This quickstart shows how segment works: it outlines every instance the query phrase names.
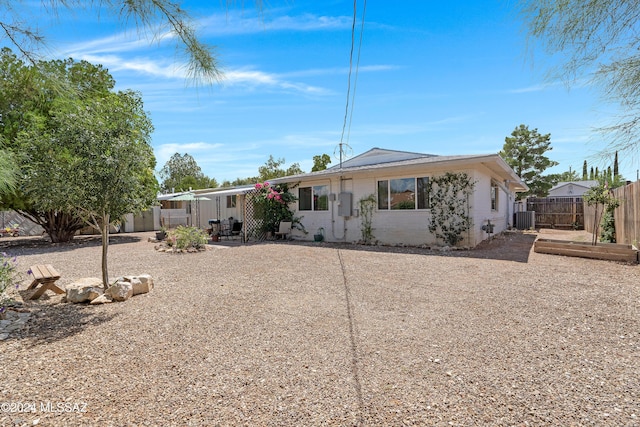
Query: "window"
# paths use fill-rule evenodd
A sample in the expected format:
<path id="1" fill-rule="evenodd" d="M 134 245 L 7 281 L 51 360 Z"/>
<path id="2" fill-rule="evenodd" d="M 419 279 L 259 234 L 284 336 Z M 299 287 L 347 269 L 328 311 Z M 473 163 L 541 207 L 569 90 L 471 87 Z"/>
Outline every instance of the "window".
<path id="1" fill-rule="evenodd" d="M 378 181 L 378 209 L 384 209 L 384 210 L 388 209 L 389 198 L 388 194 L 389 190 L 388 189 L 389 181 L 383 180 L 385 181 Z"/>
<path id="2" fill-rule="evenodd" d="M 491 199 L 491 210 L 496 211 L 498 210 L 498 197 L 499 193 L 497 184 L 494 182 L 492 182 L 491 185 L 490 195 Z"/>
<path id="3" fill-rule="evenodd" d="M 226 202 L 227 208 L 235 208 L 236 206 L 236 195 L 228 195 L 226 198 Z"/>
<path id="4" fill-rule="evenodd" d="M 329 189 L 327 185 L 319 185 L 321 186 L 305 187 L 299 188 L 299 210 L 328 211 L 329 202 Z"/>
<path id="5" fill-rule="evenodd" d="M 420 177 L 416 178 L 417 184 L 417 209 L 426 209 L 430 208 L 429 187 L 428 188 L 429 177 Z"/>
<path id="6" fill-rule="evenodd" d="M 378 181 L 377 190 L 378 188 L 378 209 L 383 210 L 429 209 L 428 177 L 420 177 L 418 178 L 406 178 Z"/>

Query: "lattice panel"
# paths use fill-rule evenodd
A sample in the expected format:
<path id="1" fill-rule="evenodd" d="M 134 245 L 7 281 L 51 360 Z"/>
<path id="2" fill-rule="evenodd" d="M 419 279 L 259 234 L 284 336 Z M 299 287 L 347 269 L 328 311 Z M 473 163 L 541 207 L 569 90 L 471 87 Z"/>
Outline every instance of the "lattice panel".
<path id="1" fill-rule="evenodd" d="M 256 207 L 256 200 L 261 191 L 257 190 L 253 190 L 245 194 L 244 201 L 244 210 L 245 232 L 245 241 L 260 241 L 266 239 L 266 235 L 263 230 L 263 220 L 255 217 Z"/>

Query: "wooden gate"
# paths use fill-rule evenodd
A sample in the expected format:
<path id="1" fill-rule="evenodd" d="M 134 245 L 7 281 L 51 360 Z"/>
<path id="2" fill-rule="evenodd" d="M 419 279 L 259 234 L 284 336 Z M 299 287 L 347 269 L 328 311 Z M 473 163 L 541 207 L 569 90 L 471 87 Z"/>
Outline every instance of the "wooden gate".
<path id="1" fill-rule="evenodd" d="M 549 197 L 545 198 L 528 198 L 526 203 L 528 211 L 535 211 L 535 223 L 537 228 L 584 229 L 584 205 L 581 197 Z"/>

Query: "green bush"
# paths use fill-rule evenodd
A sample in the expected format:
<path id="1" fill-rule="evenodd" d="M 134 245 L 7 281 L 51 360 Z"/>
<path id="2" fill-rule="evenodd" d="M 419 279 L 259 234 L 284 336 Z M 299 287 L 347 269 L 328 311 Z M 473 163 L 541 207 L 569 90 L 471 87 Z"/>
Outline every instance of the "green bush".
<path id="1" fill-rule="evenodd" d="M 613 209 L 608 209 L 603 215 L 600 227 L 600 241 L 604 243 L 616 243 L 615 223 L 614 218 Z"/>
<path id="2" fill-rule="evenodd" d="M 199 229 L 196 227 L 192 227 L 178 226 L 176 229 L 169 232 L 169 237 L 166 242 L 170 246 L 174 246 L 178 249 L 186 249 L 190 248 L 201 249 L 208 241 L 208 236 L 204 231 Z"/>
<path id="3" fill-rule="evenodd" d="M 0 314 L 4 313 L 6 309 L 5 305 L 11 301 L 7 291 L 11 286 L 16 285 L 17 288 L 18 279 L 18 275 L 16 271 L 17 260 L 16 257 L 10 257 L 8 254 L 4 253 L 0 253 Z"/>

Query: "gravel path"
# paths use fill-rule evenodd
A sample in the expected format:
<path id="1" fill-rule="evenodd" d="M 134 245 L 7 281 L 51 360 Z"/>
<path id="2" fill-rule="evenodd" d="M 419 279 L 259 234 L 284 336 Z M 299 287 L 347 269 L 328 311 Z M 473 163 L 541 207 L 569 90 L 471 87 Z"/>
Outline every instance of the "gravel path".
<path id="1" fill-rule="evenodd" d="M 57 296 L 24 305 L 33 315 L 23 330 L 0 343 L 0 425 L 87 426 L 317 426 L 395 426 L 410 425 L 465 426 L 640 426 L 640 285 L 638 266 L 533 253 L 533 234 L 505 235 L 472 251 L 436 252 L 410 248 L 366 248 L 347 245 L 272 243 L 241 246 L 218 246 L 203 253 L 176 255 L 157 252 L 144 234 L 116 236 L 109 250 L 110 276 L 149 273 L 155 278 L 155 290 L 122 303 L 94 306 L 60 303 Z M 100 277 L 100 247 L 95 239 L 84 239 L 77 244 L 52 247 L 40 244 L 38 239 L 0 242 L 0 249 L 16 254 L 21 270 L 38 263 L 52 263 L 64 277 L 58 282 L 64 285 L 84 276 Z"/>

